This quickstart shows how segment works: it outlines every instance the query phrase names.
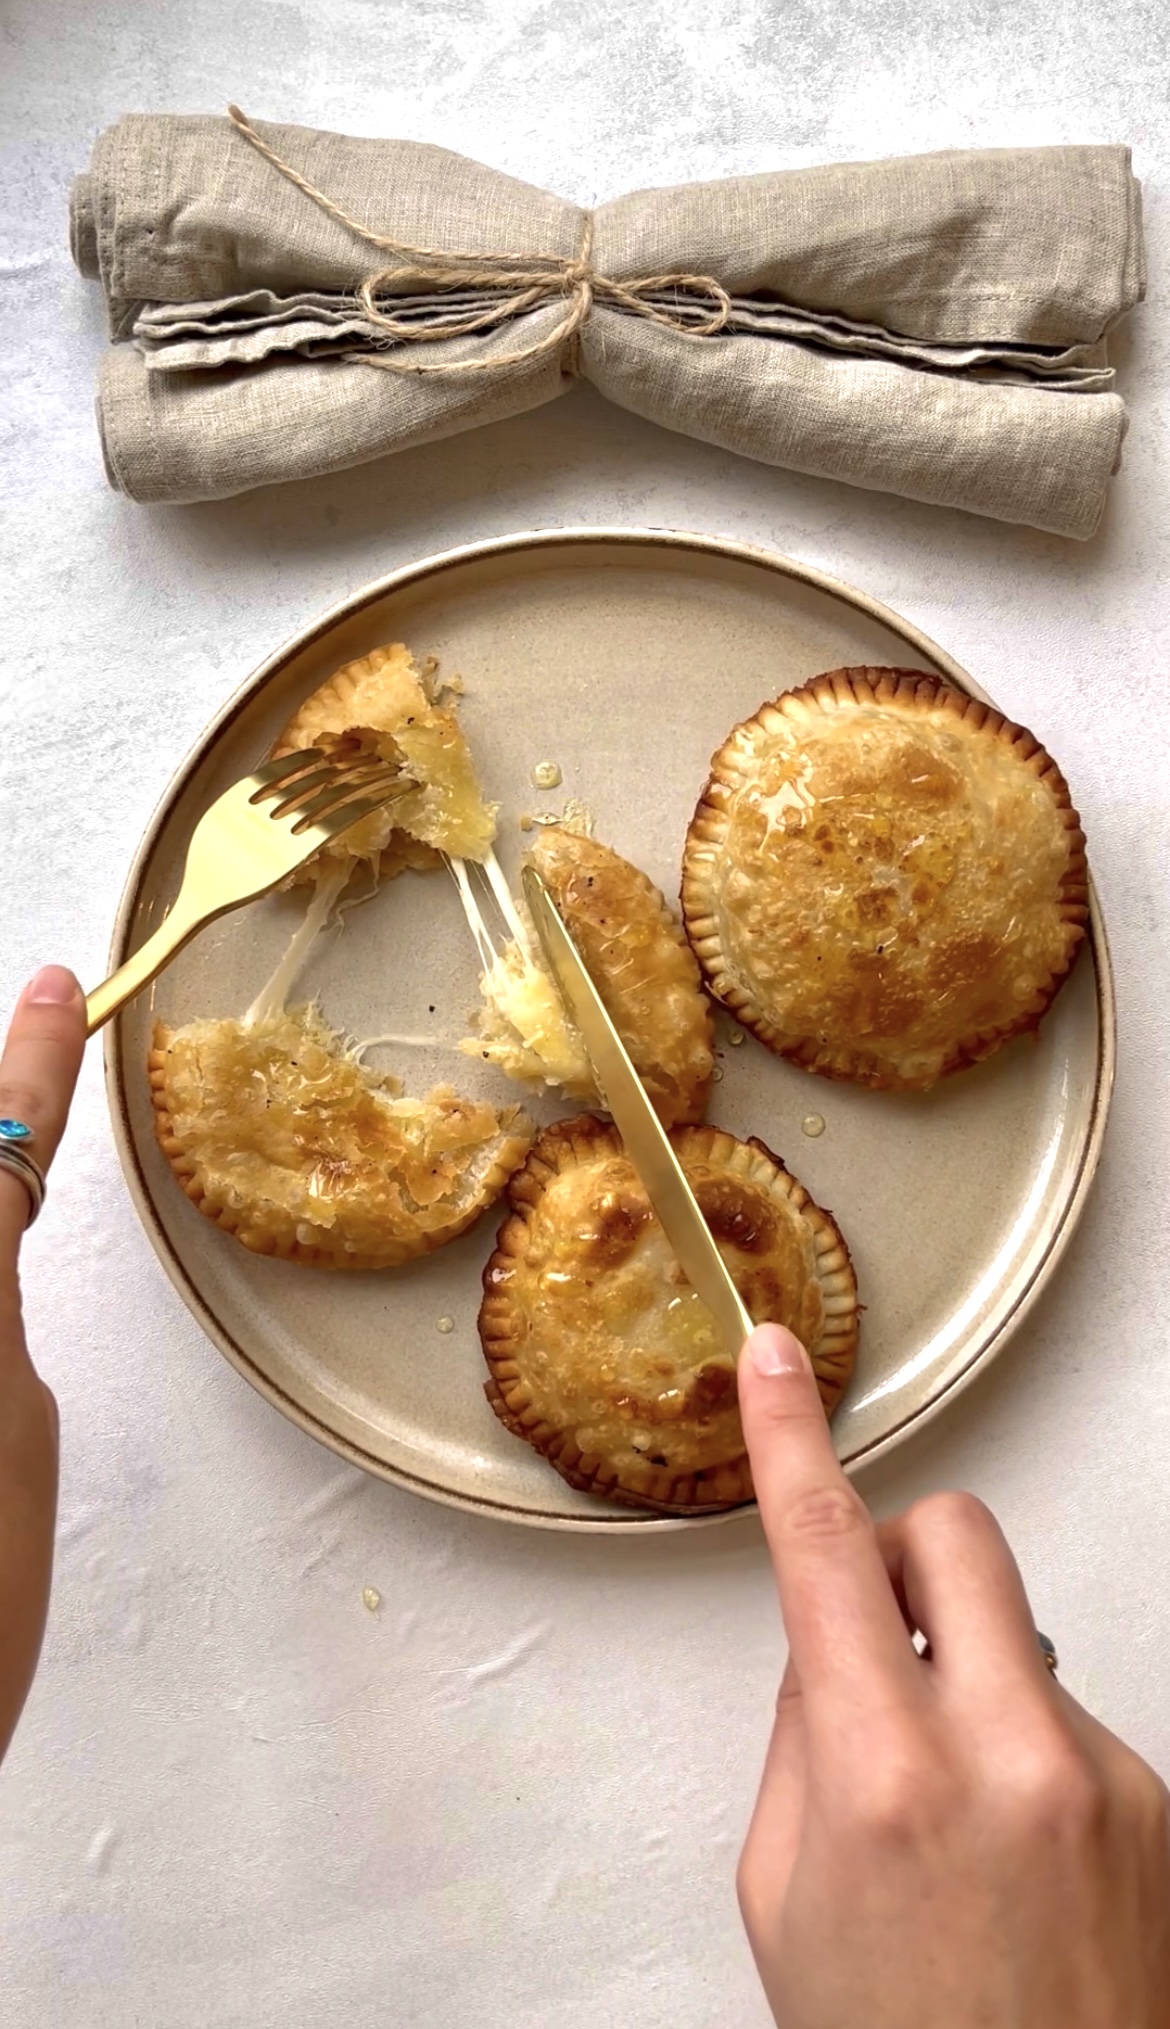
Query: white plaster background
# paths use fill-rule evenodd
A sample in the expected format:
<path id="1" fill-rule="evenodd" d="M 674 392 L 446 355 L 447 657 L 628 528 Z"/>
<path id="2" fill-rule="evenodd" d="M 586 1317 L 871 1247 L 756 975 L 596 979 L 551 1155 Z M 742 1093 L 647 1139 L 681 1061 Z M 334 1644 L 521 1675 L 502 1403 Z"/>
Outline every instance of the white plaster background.
<path id="1" fill-rule="evenodd" d="M 1003 705 L 1050 741 L 1077 788 L 1110 927 L 1120 995 L 1121 1074 L 1100 1185 L 1060 1278 L 996 1369 L 939 1424 L 864 1482 L 881 1509 L 948 1483 L 976 1488 L 1003 1517 L 1072 1687 L 1170 1774 L 1170 1363 L 1167 1350 L 1168 580 L 1165 293 L 1170 61 L 1162 0 L 1026 4 L 827 0 L 413 0 L 8 0 L 0 16 L 1 761 L 4 847 L 2 998 L 51 957 L 97 978 L 127 861 L 177 758 L 242 675 L 313 611 L 397 563 L 461 540 L 526 526 L 594 521 L 689 525 L 777 547 L 871 589 L 949 647 Z M 458 1517 L 362 1478 L 280 1420 L 213 1353 L 164 1279 L 129 1206 L 111 1144 L 94 1050 L 46 1215 L 27 1248 L 28 1324 L 62 1407 L 64 1460 L 57 1592 L 40 1678 L 0 1786 L 0 2009 L 8 2029 L 549 2028 L 588 2021 L 623 2029 L 757 2029 L 767 2020 L 735 1918 L 732 1879 L 783 1653 L 766 1562 L 752 1525 L 645 1545 L 569 1541 Z M 215 110 L 232 96 L 257 115 L 442 142 L 585 202 L 646 183 L 960 145 L 1129 140 L 1146 187 L 1151 286 L 1124 348 L 1133 424 L 1104 533 L 1089 547 L 764 469 L 622 417 L 585 388 L 532 416 L 358 472 L 220 505 L 144 510 L 105 489 L 90 406 L 100 307 L 66 255 L 66 191 L 99 129 L 126 110 Z"/>

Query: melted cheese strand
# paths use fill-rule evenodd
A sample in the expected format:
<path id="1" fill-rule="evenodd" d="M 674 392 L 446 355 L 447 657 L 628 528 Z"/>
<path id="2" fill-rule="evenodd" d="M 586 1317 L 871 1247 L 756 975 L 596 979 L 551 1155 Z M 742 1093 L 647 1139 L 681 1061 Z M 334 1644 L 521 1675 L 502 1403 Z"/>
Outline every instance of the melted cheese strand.
<path id="1" fill-rule="evenodd" d="M 519 1075 L 525 1082 L 561 1086 L 588 1095 L 594 1090 L 582 1045 L 568 1025 L 558 987 L 534 949 L 533 937 L 508 889 L 493 853 L 474 868 L 515 935 L 497 946 L 476 894 L 469 864 L 453 856 L 447 860 L 483 967 L 480 985 L 487 1017 L 478 1036 L 465 1038 L 458 1046 L 462 1053 L 496 1062 L 510 1075 Z"/>
<path id="2" fill-rule="evenodd" d="M 497 964 L 497 954 L 491 935 L 472 890 L 466 863 L 462 858 L 444 855 L 444 861 L 454 880 L 482 964 L 489 975 Z"/>
<path id="3" fill-rule="evenodd" d="M 295 982 L 307 961 L 311 947 L 327 926 L 332 909 L 351 872 L 349 864 L 343 863 L 318 883 L 306 910 L 304 919 L 293 934 L 286 949 L 272 973 L 242 1017 L 243 1027 L 250 1028 L 258 1022 L 284 1014 L 287 1000 Z"/>
<path id="4" fill-rule="evenodd" d="M 513 936 L 531 962 L 538 962 L 531 934 L 508 887 L 494 850 L 490 850 L 480 866 L 481 877 L 486 876 L 487 883 Z"/>
<path id="5" fill-rule="evenodd" d="M 349 1052 L 355 1061 L 362 1062 L 367 1051 L 380 1046 L 390 1046 L 416 1048 L 435 1048 L 448 1050 L 454 1047 L 439 1037 L 423 1034 L 385 1033 L 366 1038 L 354 1044 Z"/>
<path id="6" fill-rule="evenodd" d="M 444 855 L 445 862 L 454 879 L 482 961 L 488 967 L 497 953 L 491 930 L 475 897 L 472 876 L 477 875 L 496 903 L 507 928 L 527 959 L 534 964 L 540 964 L 531 929 L 508 886 L 502 869 L 493 849 L 489 849 L 483 861 L 470 862 L 456 856 Z"/>

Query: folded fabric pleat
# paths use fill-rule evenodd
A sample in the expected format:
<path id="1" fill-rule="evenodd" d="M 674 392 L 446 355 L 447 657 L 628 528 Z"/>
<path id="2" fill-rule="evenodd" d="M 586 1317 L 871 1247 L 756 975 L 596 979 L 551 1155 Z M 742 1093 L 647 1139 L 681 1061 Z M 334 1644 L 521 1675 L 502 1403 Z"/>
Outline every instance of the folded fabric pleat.
<path id="1" fill-rule="evenodd" d="M 1084 538 L 1097 527 L 1126 426 L 1108 357 L 1108 333 L 1144 293 L 1140 192 L 1124 146 L 969 151 L 778 172 L 627 194 L 591 212 L 441 148 L 267 124 L 251 139 L 227 118 L 137 115 L 102 134 L 72 197 L 71 242 L 79 269 L 102 283 L 114 341 L 99 378 L 99 420 L 110 482 L 137 500 L 202 500 L 364 462 L 540 405 L 584 374 L 612 401 L 661 425 L 765 462 Z"/>

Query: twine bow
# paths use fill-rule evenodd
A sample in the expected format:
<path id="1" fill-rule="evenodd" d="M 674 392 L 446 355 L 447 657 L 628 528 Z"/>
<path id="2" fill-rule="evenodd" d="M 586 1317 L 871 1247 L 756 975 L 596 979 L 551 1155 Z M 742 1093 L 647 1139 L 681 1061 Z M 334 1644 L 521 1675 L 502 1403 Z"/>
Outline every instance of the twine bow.
<path id="1" fill-rule="evenodd" d="M 565 314 L 545 337 L 488 358 L 429 362 L 381 353 L 357 355 L 368 363 L 400 374 L 462 374 L 489 371 L 531 360 L 562 346 L 581 329 L 596 300 L 609 302 L 689 338 L 710 336 L 726 328 L 733 308 L 729 295 L 713 277 L 684 271 L 637 277 L 624 284 L 597 272 L 591 264 L 592 216 L 586 213 L 581 248 L 575 257 L 536 253 L 518 261 L 508 256 L 415 246 L 376 232 L 359 222 L 303 176 L 266 143 L 234 103 L 227 113 L 240 134 L 293 186 L 362 241 L 393 256 L 393 262 L 371 272 L 358 287 L 357 298 L 367 317 L 385 336 L 385 343 L 412 346 L 493 329 L 542 304 L 563 301 Z M 485 307 L 449 313 L 429 324 L 383 307 L 389 300 L 386 284 L 425 284 L 439 291 L 497 291 L 497 299 Z M 676 299 L 673 307 L 654 300 L 672 291 Z M 681 291 L 690 301 L 677 300 Z"/>

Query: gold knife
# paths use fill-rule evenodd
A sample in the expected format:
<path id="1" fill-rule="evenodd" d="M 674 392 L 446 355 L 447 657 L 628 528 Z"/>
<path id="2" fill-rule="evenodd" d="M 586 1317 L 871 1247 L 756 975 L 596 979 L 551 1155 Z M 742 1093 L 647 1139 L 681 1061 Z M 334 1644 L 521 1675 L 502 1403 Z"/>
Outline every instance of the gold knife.
<path id="1" fill-rule="evenodd" d="M 729 1354 L 735 1359 L 754 1325 L 702 1215 L 686 1177 L 587 968 L 538 871 L 525 866 L 522 877 L 525 897 L 550 967 L 573 1024 L 583 1041 L 597 1083 L 651 1204 L 692 1287 L 713 1316 Z"/>

